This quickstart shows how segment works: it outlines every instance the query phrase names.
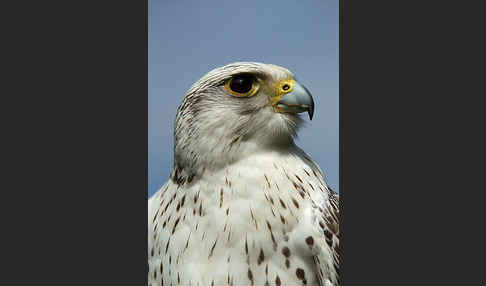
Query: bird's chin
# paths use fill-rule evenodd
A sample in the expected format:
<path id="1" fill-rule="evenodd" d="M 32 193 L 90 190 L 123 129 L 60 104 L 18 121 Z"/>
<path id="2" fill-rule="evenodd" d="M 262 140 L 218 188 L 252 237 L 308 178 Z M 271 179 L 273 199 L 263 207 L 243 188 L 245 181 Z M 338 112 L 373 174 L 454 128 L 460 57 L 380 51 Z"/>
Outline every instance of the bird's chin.
<path id="1" fill-rule="evenodd" d="M 284 112 L 280 113 L 279 114 L 287 120 L 291 120 L 295 122 L 296 124 L 300 124 L 304 122 L 305 121 L 301 115 L 302 114 L 297 113 Z"/>
<path id="2" fill-rule="evenodd" d="M 300 127 L 304 122 L 300 115 L 296 114 L 288 113 L 275 113 L 272 119 L 267 122 L 267 130 L 269 135 L 278 138 L 282 141 L 282 137 L 287 137 L 292 138 L 297 136 L 297 132 Z"/>
<path id="3" fill-rule="evenodd" d="M 285 121 L 286 127 L 290 130 L 292 130 L 292 135 L 295 136 L 298 130 L 305 122 L 305 121 L 300 114 L 285 113 L 286 120 Z"/>

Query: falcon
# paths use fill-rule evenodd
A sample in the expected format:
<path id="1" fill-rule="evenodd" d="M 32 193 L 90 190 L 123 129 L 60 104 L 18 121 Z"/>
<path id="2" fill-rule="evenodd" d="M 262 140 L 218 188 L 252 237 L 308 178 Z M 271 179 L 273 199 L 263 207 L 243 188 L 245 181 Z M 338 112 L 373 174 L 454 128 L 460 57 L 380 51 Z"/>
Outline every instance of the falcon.
<path id="1" fill-rule="evenodd" d="M 237 62 L 210 71 L 191 87 L 178 108 L 174 132 L 174 165 L 168 181 L 148 200 L 148 285 L 229 286 L 339 285 L 339 197 L 326 183 L 320 167 L 293 142 L 298 130 L 304 122 L 300 113 L 307 113 L 312 120 L 314 112 L 314 102 L 310 93 L 289 70 L 275 65 L 250 62 Z"/>

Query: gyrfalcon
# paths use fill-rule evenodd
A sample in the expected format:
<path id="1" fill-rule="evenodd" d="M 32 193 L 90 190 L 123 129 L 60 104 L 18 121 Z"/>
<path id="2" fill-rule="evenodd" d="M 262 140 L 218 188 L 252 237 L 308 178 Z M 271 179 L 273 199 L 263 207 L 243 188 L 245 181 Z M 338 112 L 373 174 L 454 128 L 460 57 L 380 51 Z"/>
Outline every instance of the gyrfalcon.
<path id="1" fill-rule="evenodd" d="M 178 109 L 174 133 L 174 165 L 169 179 L 148 202 L 148 271 L 149 285 L 228 286 L 339 285 L 339 196 L 327 186 L 321 168 L 293 142 L 303 120 L 298 113 L 307 112 L 311 120 L 314 112 L 314 101 L 309 91 L 295 79 L 294 74 L 280 66 L 250 62 L 237 62 L 211 71 L 195 83 L 187 93 Z"/>

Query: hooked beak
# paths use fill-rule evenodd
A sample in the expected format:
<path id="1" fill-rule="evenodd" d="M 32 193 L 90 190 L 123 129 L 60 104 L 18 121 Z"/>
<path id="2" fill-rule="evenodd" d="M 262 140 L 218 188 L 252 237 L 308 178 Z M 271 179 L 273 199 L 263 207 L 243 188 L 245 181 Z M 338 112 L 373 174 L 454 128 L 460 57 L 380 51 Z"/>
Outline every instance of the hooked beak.
<path id="1" fill-rule="evenodd" d="M 280 112 L 293 113 L 295 114 L 307 111 L 309 116 L 310 120 L 312 120 L 314 112 L 314 103 L 313 98 L 309 91 L 302 85 L 295 81 L 292 92 L 286 94 L 279 99 L 276 103 L 276 107 Z"/>

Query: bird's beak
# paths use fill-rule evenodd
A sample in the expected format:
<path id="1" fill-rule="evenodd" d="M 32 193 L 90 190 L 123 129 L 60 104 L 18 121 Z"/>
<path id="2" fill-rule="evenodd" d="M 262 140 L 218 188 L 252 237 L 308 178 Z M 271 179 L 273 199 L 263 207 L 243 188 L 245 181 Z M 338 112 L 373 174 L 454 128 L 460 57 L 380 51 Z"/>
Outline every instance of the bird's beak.
<path id="1" fill-rule="evenodd" d="M 288 113 L 295 113 L 308 112 L 310 120 L 312 120 L 314 111 L 314 103 L 313 98 L 309 91 L 302 85 L 295 81 L 294 80 L 292 91 L 284 95 L 277 101 L 275 105 L 278 111 Z"/>

